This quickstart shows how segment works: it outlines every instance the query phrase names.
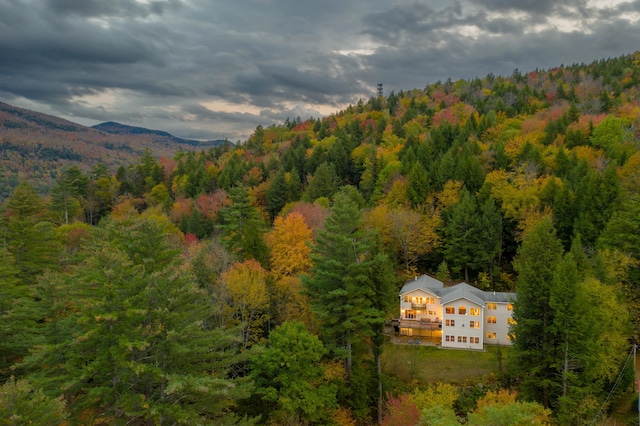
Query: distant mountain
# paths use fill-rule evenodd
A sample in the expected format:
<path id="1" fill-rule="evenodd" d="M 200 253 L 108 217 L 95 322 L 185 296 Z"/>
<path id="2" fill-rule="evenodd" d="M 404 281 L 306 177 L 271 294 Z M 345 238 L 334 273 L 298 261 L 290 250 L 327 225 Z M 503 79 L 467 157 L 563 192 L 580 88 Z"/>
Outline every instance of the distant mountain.
<path id="1" fill-rule="evenodd" d="M 8 196 L 20 180 L 27 178 L 39 191 L 46 192 L 60 171 L 72 165 L 76 165 L 88 172 L 94 164 L 101 162 L 106 164 L 114 173 L 119 166 L 134 163 L 146 148 L 158 157 L 173 157 L 178 150 L 202 150 L 232 144 L 226 141 L 197 141 L 178 138 L 166 132 L 133 127 L 111 122 L 101 124 L 93 128 L 85 126 L 57 117 L 17 107 L 0 102 L 0 202 Z"/>
<path id="2" fill-rule="evenodd" d="M 140 127 L 130 126 L 111 121 L 92 126 L 92 128 L 112 134 L 123 135 L 150 135 L 169 139 L 176 143 L 189 145 L 195 147 L 214 147 L 232 144 L 229 141 L 222 139 L 207 141 L 202 141 L 180 138 L 173 135 L 167 132 L 158 130 L 154 130 Z"/>

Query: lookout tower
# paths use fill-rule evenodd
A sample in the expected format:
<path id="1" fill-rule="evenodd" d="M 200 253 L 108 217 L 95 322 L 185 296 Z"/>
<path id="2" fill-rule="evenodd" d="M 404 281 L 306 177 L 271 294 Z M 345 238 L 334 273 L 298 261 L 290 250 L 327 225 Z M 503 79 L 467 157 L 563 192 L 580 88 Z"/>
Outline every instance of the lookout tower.
<path id="1" fill-rule="evenodd" d="M 383 95 L 383 85 L 382 83 L 378 83 L 377 86 L 377 93 L 378 97 L 384 96 Z"/>

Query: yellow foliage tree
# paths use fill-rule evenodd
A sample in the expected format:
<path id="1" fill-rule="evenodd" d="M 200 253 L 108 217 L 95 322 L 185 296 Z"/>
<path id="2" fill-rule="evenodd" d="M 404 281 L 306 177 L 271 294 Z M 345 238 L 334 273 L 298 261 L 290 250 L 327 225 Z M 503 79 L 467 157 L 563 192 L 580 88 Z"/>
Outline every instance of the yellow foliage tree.
<path id="1" fill-rule="evenodd" d="M 243 345 L 244 350 L 250 345 L 261 340 L 261 327 L 268 319 L 269 298 L 266 280 L 268 274 L 256 260 L 252 259 L 233 265 L 231 269 L 222 274 L 222 284 L 226 295 L 225 314 L 224 322 L 227 327 L 240 326 L 242 331 Z"/>
<path id="2" fill-rule="evenodd" d="M 391 249 L 399 255 L 399 259 L 404 265 L 405 272 L 409 275 L 414 273 L 419 256 L 429 253 L 437 246 L 438 240 L 436 229 L 439 224 L 439 215 L 424 215 L 405 207 L 398 207 L 390 209 L 384 204 L 375 208 L 367 214 L 366 223 L 378 231 L 385 246 Z"/>
<path id="3" fill-rule="evenodd" d="M 312 231 L 306 224 L 302 215 L 297 212 L 293 212 L 284 217 L 279 216 L 275 219 L 273 230 L 266 236 L 267 244 L 271 252 L 271 271 L 276 278 L 280 278 L 284 276 L 294 276 L 307 270 L 311 264 L 309 256 L 311 249 L 308 244 L 311 240 L 312 236 Z"/>

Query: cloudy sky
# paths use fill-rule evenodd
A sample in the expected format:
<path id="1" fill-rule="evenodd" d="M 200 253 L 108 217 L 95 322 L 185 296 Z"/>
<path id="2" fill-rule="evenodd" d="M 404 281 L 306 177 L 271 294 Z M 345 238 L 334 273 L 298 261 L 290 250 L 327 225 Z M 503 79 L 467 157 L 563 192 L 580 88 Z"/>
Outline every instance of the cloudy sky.
<path id="1" fill-rule="evenodd" d="M 319 0 L 0 0 L 0 101 L 59 116 L 87 125 L 110 121 L 163 130 L 185 138 L 244 140 L 256 126 L 282 122 L 286 118 L 328 115 L 375 93 L 377 83 L 383 83 L 386 95 L 392 90 L 421 88 L 438 80 L 484 77 L 490 72 L 507 76 L 516 68 L 525 71 L 618 56 L 640 50 L 640 0 L 487 0 L 479 1 Z"/>

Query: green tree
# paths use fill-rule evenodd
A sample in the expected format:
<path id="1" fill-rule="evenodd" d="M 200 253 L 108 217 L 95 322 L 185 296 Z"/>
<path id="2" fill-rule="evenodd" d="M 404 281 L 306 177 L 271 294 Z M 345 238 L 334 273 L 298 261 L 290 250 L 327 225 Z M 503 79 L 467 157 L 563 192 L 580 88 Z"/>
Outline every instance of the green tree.
<path id="1" fill-rule="evenodd" d="M 429 179 L 426 171 L 420 163 L 416 161 L 411 169 L 408 179 L 407 190 L 407 196 L 413 208 L 425 203 L 430 188 Z"/>
<path id="2" fill-rule="evenodd" d="M 222 240 L 225 247 L 241 261 L 248 259 L 255 259 L 265 264 L 267 260 L 267 248 L 264 239 L 265 229 L 265 225 L 257 208 L 253 207 L 249 201 L 248 189 L 245 187 L 235 187 L 231 190 L 229 195 L 232 201 L 232 205 L 221 210 L 222 223 L 221 227 L 223 232 Z"/>
<path id="3" fill-rule="evenodd" d="M 90 408 L 100 420 L 109 422 L 200 423 L 207 421 L 222 424 L 233 424 L 240 420 L 228 410 L 236 399 L 246 396 L 247 388 L 245 382 L 228 378 L 227 374 L 236 361 L 235 354 L 240 339 L 234 330 L 225 330 L 212 326 L 217 307 L 211 304 L 206 292 L 198 286 L 194 277 L 184 271 L 180 258 L 161 221 L 150 218 L 103 222 L 87 252 L 87 257 L 73 272 L 70 278 L 78 293 L 75 309 L 69 313 L 74 329 L 73 336 L 63 344 L 68 348 L 63 362 L 66 386 L 47 389 L 54 393 L 66 392 L 71 395 L 72 408 L 75 413 Z M 61 345 L 53 345 L 43 350 L 57 350 Z"/>
<path id="4" fill-rule="evenodd" d="M 319 165 L 314 174 L 309 181 L 308 185 L 303 195 L 303 200 L 310 202 L 312 202 L 321 197 L 325 197 L 331 199 L 340 185 L 340 181 L 333 165 L 325 162 Z"/>
<path id="5" fill-rule="evenodd" d="M 468 191 L 464 191 L 458 203 L 450 209 L 449 213 L 446 215 L 444 231 L 445 235 L 444 246 L 444 255 L 448 263 L 464 269 L 465 281 L 469 280 L 468 267 L 475 257 L 476 249 L 470 245 L 471 236 L 477 227 L 475 212 L 476 207 L 474 198 Z"/>
<path id="6" fill-rule="evenodd" d="M 343 360 L 348 386 L 344 397 L 359 418 L 366 417 L 369 404 L 376 399 L 375 372 L 371 371 L 365 359 L 370 350 L 369 343 L 373 337 L 375 355 L 382 349 L 377 338 L 384 317 L 383 298 L 388 298 L 388 289 L 391 283 L 387 279 L 390 270 L 386 256 L 380 255 L 374 243 L 362 227 L 362 213 L 357 204 L 349 195 L 349 191 L 342 191 L 336 194 L 333 210 L 325 222 L 325 230 L 319 231 L 311 256 L 313 264 L 308 275 L 303 276 L 303 283 L 313 311 L 318 319 L 320 335 L 333 356 Z"/>
<path id="7" fill-rule="evenodd" d="M 49 425 L 53 426 L 66 424 L 67 413 L 64 401 L 47 397 L 40 389 L 34 389 L 28 381 L 24 379 L 16 380 L 12 376 L 4 385 L 0 387 L 0 425 L 5 426 L 31 425 Z"/>
<path id="8" fill-rule="evenodd" d="M 262 400 L 259 411 L 278 424 L 289 422 L 320 424 L 325 423 L 336 406 L 336 386 L 325 379 L 325 368 L 321 362 L 325 349 L 322 343 L 317 337 L 310 334 L 301 322 L 286 322 L 269 333 L 269 345 L 251 359 L 251 377 L 255 380 L 256 392 Z"/>
<path id="9" fill-rule="evenodd" d="M 70 219 L 73 220 L 82 216 L 85 207 L 87 203 L 87 191 L 90 178 L 80 170 L 78 166 L 71 166 L 63 171 L 56 181 L 51 191 L 51 203 L 49 207 L 55 216 L 55 220 L 59 223 L 69 224 Z"/>
<path id="10" fill-rule="evenodd" d="M 557 399 L 559 390 L 556 386 L 557 374 L 555 352 L 557 348 L 551 329 L 555 317 L 550 301 L 554 272 L 562 258 L 563 250 L 561 243 L 557 237 L 551 218 L 545 217 L 526 235 L 519 250 L 514 266 L 518 273 L 517 288 L 517 300 L 514 305 L 513 317 L 518 322 L 511 327 L 515 340 L 515 365 L 522 378 L 522 389 L 524 396 L 540 402 L 546 407 L 550 407 L 552 402 Z"/>
<path id="11" fill-rule="evenodd" d="M 18 278 L 29 284 L 35 282 L 35 277 L 45 269 L 57 267 L 57 255 L 61 249 L 55 237 L 53 225 L 49 222 L 43 221 L 44 207 L 41 199 L 32 186 L 25 182 L 21 182 L 15 189 L 12 195 L 6 204 L 6 210 L 4 215 L 5 231 L 5 243 L 8 250 L 14 258 L 15 265 L 19 271 Z"/>

